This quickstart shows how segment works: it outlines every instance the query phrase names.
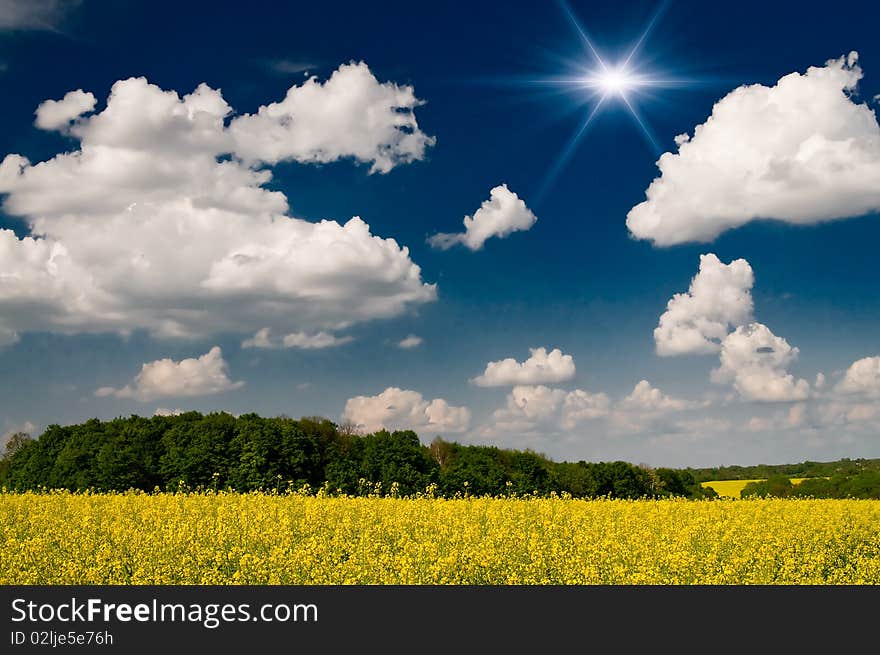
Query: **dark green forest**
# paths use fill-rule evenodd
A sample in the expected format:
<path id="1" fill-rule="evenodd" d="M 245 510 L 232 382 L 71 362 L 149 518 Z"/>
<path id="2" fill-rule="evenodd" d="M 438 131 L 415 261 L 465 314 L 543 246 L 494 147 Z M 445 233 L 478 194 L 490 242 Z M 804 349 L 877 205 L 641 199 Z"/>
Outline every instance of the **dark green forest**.
<path id="1" fill-rule="evenodd" d="M 794 464 L 742 466 L 727 466 L 707 468 L 692 468 L 684 469 L 692 474 L 697 482 L 704 482 L 718 480 L 744 480 L 763 479 L 777 476 L 814 478 L 838 476 L 850 477 L 869 471 L 880 471 L 880 459 L 847 459 L 828 462 L 806 461 Z"/>
<path id="2" fill-rule="evenodd" d="M 880 459 L 696 469 L 651 468 L 624 462 L 556 462 L 539 453 L 487 446 L 463 445 L 438 438 L 424 446 L 414 431 L 378 432 L 362 435 L 323 418 L 264 418 L 252 413 L 236 417 L 226 413 L 203 414 L 190 412 L 174 416 L 130 417 L 65 426 L 51 425 L 37 439 L 20 433 L 10 438 L 0 462 L 0 486 L 16 491 L 51 489 L 121 491 L 130 489 L 172 491 L 180 489 L 288 492 L 306 487 L 334 494 L 414 495 L 431 489 L 433 494 L 449 498 L 457 495 L 496 496 L 569 494 L 575 498 L 714 497 L 715 491 L 700 486 L 701 481 L 764 478 L 763 482 L 747 484 L 742 496 L 880 497 Z M 792 486 L 787 477 L 814 478 Z"/>
<path id="3" fill-rule="evenodd" d="M 545 495 L 566 493 L 576 497 L 602 497 L 627 498 L 681 496 L 692 498 L 714 496 L 714 491 L 703 489 L 688 471 L 635 466 L 626 462 L 554 462 L 539 453 L 459 444 L 438 439 L 425 447 L 413 431 L 379 432 L 360 436 L 323 418 L 264 418 L 252 413 L 235 417 L 226 413 L 203 414 L 191 412 L 175 416 L 131 417 L 66 426 L 52 425 L 35 440 L 19 434 L 10 441 L 0 464 L 0 484 L 11 490 L 65 489 L 98 491 L 204 489 L 259 490 L 285 492 L 308 486 L 341 495 L 386 494 L 413 495 L 433 488 L 433 494 L 451 498 L 457 495 Z"/>
<path id="4" fill-rule="evenodd" d="M 851 474 L 838 473 L 826 478 L 820 477 L 806 479 L 798 484 L 793 484 L 786 475 L 772 475 L 765 480 L 748 483 L 741 492 L 741 498 L 758 497 L 791 497 L 846 498 L 880 499 L 880 469 L 865 469 Z"/>

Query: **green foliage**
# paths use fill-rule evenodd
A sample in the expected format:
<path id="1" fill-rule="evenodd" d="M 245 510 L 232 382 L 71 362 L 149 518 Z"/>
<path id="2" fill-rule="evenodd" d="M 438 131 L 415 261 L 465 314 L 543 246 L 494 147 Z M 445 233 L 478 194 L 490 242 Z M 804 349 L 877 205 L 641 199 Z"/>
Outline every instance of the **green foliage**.
<path id="1" fill-rule="evenodd" d="M 189 412 L 176 416 L 132 417 L 103 421 L 92 419 L 76 426 L 50 425 L 38 439 L 15 434 L 0 461 L 0 484 L 17 491 L 50 488 L 102 491 L 136 489 L 144 490 L 185 488 L 281 491 L 306 487 L 347 494 L 417 494 L 429 488 L 441 496 L 470 495 L 533 495 L 568 494 L 575 498 L 716 497 L 714 490 L 699 485 L 705 471 L 719 477 L 726 469 L 653 469 L 624 462 L 554 462 L 540 453 L 454 443 L 438 438 L 425 447 L 413 431 L 382 431 L 361 436 L 322 417 L 290 418 Z M 876 460 L 843 460 L 839 463 L 791 465 L 792 473 L 773 471 L 764 482 L 747 485 L 742 496 L 791 496 L 880 498 L 880 468 L 872 465 Z M 835 470 L 828 478 L 815 477 L 793 487 L 787 478 L 806 469 L 813 471 Z M 755 467 L 738 467 L 736 474 L 756 475 Z"/>
<path id="2" fill-rule="evenodd" d="M 744 480 L 767 479 L 775 475 L 783 475 L 790 478 L 810 478 L 831 477 L 839 475 L 849 477 L 857 475 L 865 471 L 880 471 L 880 459 L 853 459 L 846 458 L 830 462 L 820 462 L 808 461 L 794 464 L 743 466 L 727 466 L 708 468 L 691 468 L 687 469 L 698 483 L 719 480 Z"/>
<path id="3" fill-rule="evenodd" d="M 741 498 L 756 497 L 789 497 L 793 495 L 794 487 L 788 476 L 776 474 L 771 476 L 766 480 L 751 482 L 745 485 L 740 494 Z"/>

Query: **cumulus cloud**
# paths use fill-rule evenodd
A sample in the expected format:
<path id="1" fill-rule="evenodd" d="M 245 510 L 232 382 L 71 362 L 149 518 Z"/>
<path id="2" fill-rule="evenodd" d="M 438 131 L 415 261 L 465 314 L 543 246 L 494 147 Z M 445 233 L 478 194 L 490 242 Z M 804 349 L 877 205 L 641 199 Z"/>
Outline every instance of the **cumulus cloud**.
<path id="1" fill-rule="evenodd" d="M 862 358 L 852 363 L 846 371 L 840 381 L 825 393 L 815 410 L 815 420 L 821 426 L 847 429 L 872 430 L 880 427 L 880 369 L 880 356 L 871 356 Z"/>
<path id="2" fill-rule="evenodd" d="M 530 386 L 520 385 L 513 388 L 506 398 L 506 406 L 495 411 L 492 416 L 492 424 L 483 430 L 485 434 L 520 434 L 532 432 L 538 429 L 553 432 L 572 430 L 584 422 L 600 418 L 608 415 L 611 403 L 609 397 L 604 393 L 593 393 L 578 389 L 571 391 L 539 385 Z"/>
<path id="3" fill-rule="evenodd" d="M 419 346 L 423 343 L 423 339 L 417 335 L 411 334 L 398 342 L 397 346 L 402 349 L 411 349 L 415 348 Z"/>
<path id="4" fill-rule="evenodd" d="M 351 422 L 367 433 L 383 429 L 392 430 L 414 430 L 422 435 L 429 434 L 459 433 L 467 430 L 470 423 L 471 413 L 467 407 L 450 406 L 447 401 L 441 398 L 426 400 L 419 392 L 391 387 L 374 396 L 358 396 L 347 400 L 342 416 L 343 420 Z"/>
<path id="5" fill-rule="evenodd" d="M 646 380 L 641 380 L 635 386 L 632 392 L 620 402 L 620 409 L 653 412 L 682 411 L 690 406 L 688 402 L 665 394 Z"/>
<path id="6" fill-rule="evenodd" d="M 740 258 L 724 265 L 714 253 L 701 255 L 699 271 L 692 280 L 687 293 L 677 293 L 670 299 L 654 333 L 657 354 L 661 356 L 716 353 L 720 350 L 722 341 L 733 328 L 751 321 L 753 310 L 751 291 L 754 281 L 753 270 L 746 260 Z"/>
<path id="7" fill-rule="evenodd" d="M 798 355 L 798 348 L 790 346 L 784 338 L 776 336 L 764 324 L 752 323 L 738 328 L 724 339 L 721 345 L 720 366 L 712 371 L 712 381 L 718 383 L 730 383 L 744 399 L 762 402 L 777 402 L 806 400 L 810 395 L 810 384 L 805 380 L 796 378 L 787 371 Z"/>
<path id="8" fill-rule="evenodd" d="M 784 76 L 771 88 L 760 84 L 739 87 L 717 102 L 708 121 L 696 127 L 692 138 L 677 138 L 678 153 L 665 152 L 658 161 L 660 174 L 647 189 L 647 199 L 629 212 L 626 225 L 634 236 L 664 246 L 691 241 L 710 241 L 724 231 L 764 217 L 801 225 L 861 215 L 880 210 L 880 129 L 874 111 L 864 103 L 855 103 L 853 96 L 862 72 L 855 52 L 817 67 L 810 67 L 805 74 L 795 73 Z"/>
<path id="9" fill-rule="evenodd" d="M 790 407 L 787 412 L 781 413 L 777 413 L 768 417 L 751 417 L 745 426 L 746 431 L 751 432 L 777 432 L 795 429 L 803 427 L 807 419 L 807 405 L 804 403 L 798 403 Z"/>
<path id="10" fill-rule="evenodd" d="M 422 282 L 420 268 L 410 259 L 409 250 L 393 240 L 374 236 L 363 220 L 309 222 L 289 216 L 286 196 L 266 188 L 272 173 L 241 157 L 292 158 L 305 162 L 347 157 L 371 162 L 381 170 L 416 157 L 390 135 L 382 117 L 381 102 L 412 93 L 394 85 L 379 84 L 361 64 L 342 66 L 324 87 L 312 81 L 291 90 L 301 111 L 296 118 L 278 118 L 279 129 L 250 115 L 229 120 L 232 110 L 218 91 L 203 84 L 184 97 L 135 77 L 114 84 L 104 110 L 68 123 L 75 109 L 66 104 L 45 120 L 79 139 L 79 148 L 34 165 L 21 155 L 8 155 L 0 164 L 0 194 L 6 194 L 3 210 L 26 221 L 31 234 L 20 239 L 12 230 L 0 230 L 0 339 L 10 343 L 20 331 L 41 330 L 65 333 L 146 330 L 157 336 L 200 336 L 222 332 L 253 333 L 268 326 L 274 334 L 333 332 L 363 321 L 391 317 L 436 298 L 436 286 Z M 352 123 L 347 128 L 316 123 L 315 134 L 333 130 L 333 145 L 296 145 L 299 132 L 311 133 L 310 120 L 320 120 L 308 106 L 312 98 L 320 110 Z M 337 95 L 353 84 L 350 100 L 328 110 L 327 86 Z M 242 144 L 261 135 L 265 149 L 277 141 L 284 154 L 265 154 L 253 142 L 241 153 Z M 374 127 L 377 151 L 370 155 L 363 141 Z M 406 125 L 409 118 L 389 105 L 386 109 Z M 254 116 L 277 116 L 269 109 Z M 249 127 L 235 132 L 240 120 Z"/>
<path id="11" fill-rule="evenodd" d="M 236 153 L 246 160 L 274 163 L 287 160 L 303 162 L 326 163 L 349 157 L 371 165 L 370 172 L 386 173 L 396 166 L 424 158 L 426 149 L 436 141 L 421 131 L 413 110 L 424 102 L 415 97 L 412 86 L 379 82 L 364 62 L 341 65 L 323 84 L 313 76 L 301 85 L 290 87 L 283 101 L 260 107 L 256 114 L 244 115 L 231 122 L 230 131 Z"/>
<path id="12" fill-rule="evenodd" d="M 870 398 L 880 398 L 880 356 L 874 356 L 860 359 L 856 361 L 848 368 L 840 382 L 836 385 L 835 390 L 843 394 L 861 395 Z"/>
<path id="13" fill-rule="evenodd" d="M 483 374 L 472 379 L 472 383 L 478 386 L 485 387 L 512 386 L 517 385 L 535 385 L 568 381 L 574 377 L 576 372 L 574 361 L 572 355 L 564 355 L 558 348 L 552 350 L 548 353 L 544 347 L 530 349 L 531 356 L 522 363 L 518 362 L 513 358 L 507 358 L 499 361 L 489 362 Z"/>
<path id="14" fill-rule="evenodd" d="M 51 131 L 65 131 L 70 123 L 84 114 L 93 111 L 97 101 L 96 97 L 92 94 L 79 90 L 69 92 L 60 100 L 47 100 L 40 104 L 35 113 L 36 118 L 35 125 L 41 129 Z"/>
<path id="15" fill-rule="evenodd" d="M 490 199 L 483 202 L 480 208 L 473 215 L 464 217 L 465 233 L 439 233 L 429 238 L 428 242 L 432 247 L 445 250 L 457 244 L 461 244 L 473 251 L 480 250 L 488 238 L 495 237 L 504 238 L 513 232 L 529 230 L 538 219 L 517 195 L 509 190 L 506 184 L 494 187 L 490 192 Z"/>
<path id="16" fill-rule="evenodd" d="M 302 332 L 291 333 L 279 338 L 272 337 L 270 328 L 262 328 L 251 337 L 241 343 L 242 348 L 274 349 L 283 348 L 293 348 L 309 350 L 329 348 L 339 346 L 353 341 L 353 337 L 349 336 L 340 337 L 323 331 L 313 334 Z"/>
<path id="17" fill-rule="evenodd" d="M 634 387 L 630 394 L 616 402 L 610 415 L 610 426 L 613 432 L 631 434 L 662 431 L 682 431 L 674 422 L 670 422 L 667 418 L 669 414 L 681 412 L 696 407 L 697 403 L 673 397 L 661 391 L 646 380 L 641 380 Z"/>
<path id="18" fill-rule="evenodd" d="M 880 426 L 880 405 L 875 402 L 854 401 L 850 399 L 839 399 L 833 399 L 818 406 L 817 410 L 818 420 L 820 424 L 826 427 L 853 428 L 868 428 L 873 430 Z"/>
<path id="19" fill-rule="evenodd" d="M 143 364 L 141 371 L 132 382 L 121 388 L 103 387 L 96 390 L 95 395 L 101 397 L 133 398 L 141 402 L 147 402 L 158 398 L 203 396 L 218 394 L 240 388 L 246 384 L 242 381 L 233 382 L 228 378 L 227 364 L 223 358 L 221 349 L 215 346 L 207 353 L 197 358 L 189 358 L 176 362 L 167 358 Z"/>

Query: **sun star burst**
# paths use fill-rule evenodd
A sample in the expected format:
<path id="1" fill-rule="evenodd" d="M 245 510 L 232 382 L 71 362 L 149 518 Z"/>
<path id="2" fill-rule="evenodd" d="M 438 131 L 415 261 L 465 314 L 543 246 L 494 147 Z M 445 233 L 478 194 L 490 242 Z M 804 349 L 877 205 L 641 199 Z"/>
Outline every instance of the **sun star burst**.
<path id="1" fill-rule="evenodd" d="M 570 93 L 578 103 L 584 105 L 584 114 L 579 126 L 549 171 L 539 193 L 541 197 L 571 157 L 593 121 L 600 113 L 611 109 L 613 105 L 621 106 L 630 115 L 653 150 L 659 155 L 660 148 L 648 124 L 643 118 L 637 106 L 638 95 L 646 90 L 682 86 L 684 81 L 670 78 L 645 69 L 636 58 L 663 10 L 662 4 L 624 58 L 616 63 L 610 63 L 601 54 L 566 2 L 561 0 L 561 5 L 569 21 L 581 40 L 587 59 L 576 64 L 570 74 L 546 79 L 546 82 Z"/>

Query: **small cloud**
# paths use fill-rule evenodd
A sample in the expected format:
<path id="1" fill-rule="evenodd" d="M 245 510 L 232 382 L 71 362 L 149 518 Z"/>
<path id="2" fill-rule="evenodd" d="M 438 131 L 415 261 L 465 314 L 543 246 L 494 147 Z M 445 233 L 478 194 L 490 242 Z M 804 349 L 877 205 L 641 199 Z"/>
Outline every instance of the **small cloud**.
<path id="1" fill-rule="evenodd" d="M 305 383 L 300 383 L 296 385 L 296 389 L 299 391 L 304 391 L 309 389 L 313 387 L 312 383 L 308 382 L 303 382 Z"/>
<path id="2" fill-rule="evenodd" d="M 417 335 L 411 334 L 405 338 L 398 343 L 397 346 L 402 349 L 411 349 L 415 348 L 419 346 L 423 343 L 423 339 Z"/>
<path id="3" fill-rule="evenodd" d="M 270 59 L 268 60 L 260 60 L 260 63 L 269 70 L 275 73 L 283 75 L 292 75 L 302 73 L 306 74 L 318 68 L 318 65 L 311 61 L 292 59 Z"/>
<path id="4" fill-rule="evenodd" d="M 515 193 L 509 190 L 505 183 L 490 190 L 490 196 L 472 216 L 466 216 L 463 221 L 465 228 L 464 233 L 438 233 L 428 238 L 428 243 L 435 249 L 446 250 L 458 244 L 462 244 L 472 251 L 481 250 L 487 238 L 496 237 L 503 238 L 516 231 L 527 231 L 536 223 L 537 217 Z"/>
<path id="5" fill-rule="evenodd" d="M 338 337 L 332 334 L 323 331 L 313 334 L 302 332 L 291 333 L 279 338 L 271 337 L 269 328 L 262 328 L 251 337 L 243 341 L 241 346 L 246 349 L 250 348 L 265 349 L 295 348 L 309 350 L 321 349 L 343 345 L 354 340 L 351 336 Z"/>
<path id="6" fill-rule="evenodd" d="M 185 411 L 181 409 L 171 409 L 160 407 L 155 409 L 153 416 L 177 416 L 183 413 Z"/>
<path id="7" fill-rule="evenodd" d="M 512 358 L 487 363 L 484 373 L 472 379 L 472 383 L 481 387 L 514 386 L 531 386 L 543 384 L 564 382 L 574 378 L 576 371 L 575 364 L 572 356 L 563 354 L 558 348 L 549 352 L 543 347 L 530 349 L 531 356 L 521 363 Z"/>
<path id="8" fill-rule="evenodd" d="M 142 402 L 165 397 L 188 397 L 212 395 L 238 389 L 245 385 L 244 381 L 232 382 L 227 375 L 227 363 L 223 358 L 221 349 L 216 345 L 207 353 L 197 358 L 182 359 L 179 363 L 167 358 L 143 364 L 141 371 L 132 382 L 121 388 L 103 387 L 96 390 L 94 396 L 101 397 L 132 398 Z"/>

